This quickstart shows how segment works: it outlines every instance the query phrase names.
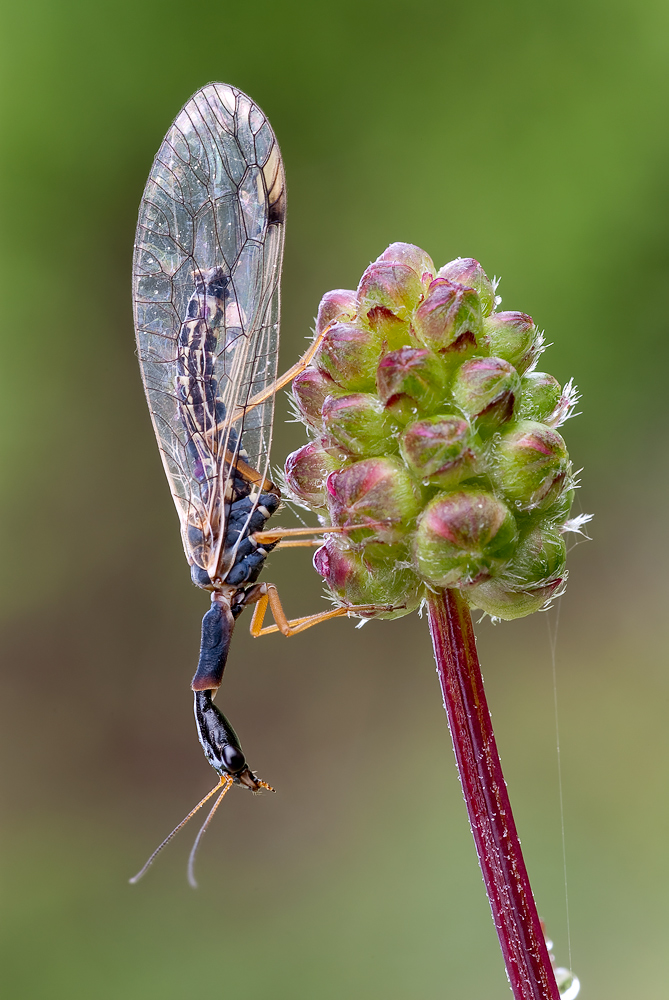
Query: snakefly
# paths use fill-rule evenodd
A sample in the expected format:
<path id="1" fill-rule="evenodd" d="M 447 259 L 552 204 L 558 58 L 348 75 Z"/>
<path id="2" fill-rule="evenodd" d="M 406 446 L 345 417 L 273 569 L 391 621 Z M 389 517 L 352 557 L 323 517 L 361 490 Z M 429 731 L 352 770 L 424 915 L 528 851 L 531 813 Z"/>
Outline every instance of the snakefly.
<path id="1" fill-rule="evenodd" d="M 153 163 L 140 208 L 133 262 L 134 315 L 139 359 L 146 396 L 165 471 L 180 520 L 182 540 L 194 584 L 211 593 L 211 606 L 203 618 L 199 661 L 192 683 L 197 731 L 204 753 L 221 780 L 154 853 L 132 882 L 142 875 L 157 853 L 209 798 L 220 793 L 196 840 L 188 867 L 191 883 L 194 852 L 211 817 L 233 782 L 255 791 L 272 788 L 250 770 L 235 731 L 212 699 L 221 683 L 234 623 L 245 606 L 255 604 L 251 629 L 254 636 L 278 629 L 288 636 L 326 618 L 348 613 L 342 608 L 289 622 L 273 585 L 255 583 L 268 553 L 286 534 L 310 534 L 300 529 L 264 531 L 267 521 L 280 505 L 280 490 L 269 480 L 269 456 L 275 393 L 305 368 L 318 348 L 319 337 L 292 370 L 277 380 L 280 291 L 286 197 L 283 163 L 276 139 L 264 114 L 250 98 L 232 86 L 212 83 L 199 90 L 185 105 L 170 128 Z M 261 627 L 268 605 L 277 625 Z"/>

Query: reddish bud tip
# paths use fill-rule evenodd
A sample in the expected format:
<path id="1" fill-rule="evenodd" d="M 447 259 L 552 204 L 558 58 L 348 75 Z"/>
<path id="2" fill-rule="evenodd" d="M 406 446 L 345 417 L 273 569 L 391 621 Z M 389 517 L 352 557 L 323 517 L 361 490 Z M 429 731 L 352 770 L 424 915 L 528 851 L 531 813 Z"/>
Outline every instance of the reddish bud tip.
<path id="1" fill-rule="evenodd" d="M 497 443 L 494 459 L 494 471 L 495 483 L 501 491 L 522 510 L 540 506 L 544 509 L 556 501 L 564 486 L 569 467 L 569 461 L 565 442 L 558 432 L 540 423 L 532 421 L 515 422 L 504 429 Z"/>
<path id="2" fill-rule="evenodd" d="M 411 244 L 398 242 L 390 245 L 377 260 L 377 262 L 387 262 L 403 264 L 413 269 L 418 275 L 424 284 L 429 284 L 434 278 L 436 269 L 432 260 L 428 254 L 420 248 Z"/>
<path id="3" fill-rule="evenodd" d="M 463 480 L 476 474 L 477 456 L 474 446 L 474 436 L 468 421 L 462 417 L 443 415 L 417 421 L 408 426 L 400 439 L 400 452 L 411 472 L 422 482 L 447 487 L 453 487 Z"/>
<path id="4" fill-rule="evenodd" d="M 321 300 L 316 321 L 316 333 L 320 334 L 329 324 L 335 321 L 352 321 L 356 318 L 357 306 L 356 292 L 352 290 L 336 289 L 326 293 Z"/>
<path id="5" fill-rule="evenodd" d="M 492 314 L 485 321 L 485 329 L 490 341 L 490 350 L 493 355 L 507 361 L 514 366 L 519 373 L 523 374 L 535 359 L 540 343 L 538 331 L 531 317 L 519 312 L 507 311 Z"/>
<path id="6" fill-rule="evenodd" d="M 438 278 L 429 287 L 428 295 L 416 311 L 414 323 L 414 328 L 417 336 L 426 346 L 440 352 L 452 354 L 454 358 L 460 359 L 470 354 L 483 344 L 481 304 L 475 290 Z"/>
<path id="7" fill-rule="evenodd" d="M 373 527 L 372 534 L 384 541 L 396 541 L 407 531 L 420 508 L 419 492 L 401 461 L 393 457 L 378 457 L 357 462 L 329 476 L 326 483 L 330 498 L 328 504 L 333 523 L 343 526 L 362 525 L 372 525 L 376 522 L 386 522 L 382 527 Z M 356 540 L 370 535 L 367 529 L 360 534 L 350 535 Z"/>
<path id="8" fill-rule="evenodd" d="M 327 332 L 317 351 L 314 361 L 319 370 L 327 374 L 338 384 L 354 392 L 374 389 L 377 363 L 381 352 L 381 341 L 373 333 L 352 324 L 337 322 Z"/>
<path id="9" fill-rule="evenodd" d="M 492 283 L 479 263 L 474 258 L 457 258 L 440 269 L 437 276 L 442 277 L 452 282 L 472 288 L 479 294 L 483 316 L 488 316 L 493 312 L 495 303 L 495 292 Z"/>
<path id="10" fill-rule="evenodd" d="M 520 385 L 520 378 L 512 365 L 501 359 L 492 357 L 472 359 L 463 363 L 457 372 L 452 385 L 453 396 L 456 403 L 470 419 L 475 420 L 477 428 L 484 434 L 490 433 L 513 416 L 514 404 Z"/>
<path id="11" fill-rule="evenodd" d="M 477 490 L 464 490 L 459 492 L 440 494 L 432 500 L 419 520 L 415 538 L 415 559 L 420 573 L 432 585 L 442 587 L 456 586 L 472 583 L 485 578 L 509 560 L 513 554 L 517 538 L 517 530 L 514 517 L 504 504 L 490 493 Z"/>
<path id="12" fill-rule="evenodd" d="M 386 261 L 379 261 L 370 265 L 363 274 L 357 292 L 359 317 L 365 317 L 372 327 L 376 328 L 382 319 L 387 319 L 389 314 L 397 321 L 408 322 L 413 311 L 421 300 L 423 293 L 423 287 L 419 275 L 410 266 Z"/>
<path id="13" fill-rule="evenodd" d="M 398 618 L 416 609 L 421 600 L 423 588 L 421 583 L 413 572 L 405 566 L 388 566 L 381 570 L 367 561 L 364 551 L 358 551 L 345 540 L 338 536 L 330 536 L 322 547 L 315 553 L 313 561 L 316 571 L 320 574 L 339 603 L 346 605 L 373 605 L 388 611 L 361 613 L 359 617 Z"/>
<path id="14" fill-rule="evenodd" d="M 406 347 L 383 356 L 378 364 L 376 382 L 378 394 L 383 403 L 389 405 L 400 397 L 407 397 L 419 404 L 421 411 L 428 412 L 442 402 L 445 394 L 446 374 L 444 366 L 440 360 L 427 349 Z"/>
<path id="15" fill-rule="evenodd" d="M 286 485 L 295 498 L 315 507 L 326 506 L 326 493 L 325 480 L 329 474 L 339 468 L 339 464 L 333 456 L 324 450 L 319 442 L 310 442 L 288 456 L 286 460 L 284 469 Z"/>
<path id="16" fill-rule="evenodd" d="M 336 383 L 326 374 L 314 368 L 309 367 L 297 376 L 292 382 L 292 393 L 300 413 L 306 422 L 317 428 L 321 425 L 323 403 L 336 387 Z"/>

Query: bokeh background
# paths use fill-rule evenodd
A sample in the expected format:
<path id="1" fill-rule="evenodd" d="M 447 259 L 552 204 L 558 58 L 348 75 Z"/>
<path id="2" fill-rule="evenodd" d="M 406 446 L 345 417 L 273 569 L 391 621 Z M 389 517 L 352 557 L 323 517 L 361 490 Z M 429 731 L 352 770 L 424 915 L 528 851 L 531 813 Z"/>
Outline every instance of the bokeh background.
<path id="1" fill-rule="evenodd" d="M 509 995 L 461 799 L 424 619 L 368 624 L 361 632 L 342 620 L 290 640 L 275 636 L 253 643 L 240 622 L 222 694 L 253 766 L 279 789 L 276 797 L 231 793 L 200 853 L 198 893 L 185 884 L 185 860 L 195 829 L 182 835 L 138 887 L 126 883 L 160 839 L 213 782 L 194 735 L 189 689 L 207 597 L 192 587 L 136 370 L 130 300 L 130 264 L 137 207 L 153 155 L 179 106 L 203 83 L 217 78 L 248 91 L 267 113 L 283 147 L 289 190 L 282 335 L 282 368 L 301 354 L 323 291 L 351 285 L 391 240 L 415 241 L 440 263 L 469 254 L 502 279 L 503 306 L 531 313 L 553 343 L 543 366 L 563 381 L 573 374 L 584 393 L 583 415 L 565 428 L 574 462 L 585 469 L 578 507 L 596 513 L 591 540 L 572 551 L 570 587 L 561 603 L 556 655 L 573 962 L 585 1000 L 667 997 L 669 778 L 666 546 L 667 311 L 669 250 L 669 7 L 658 0 L 483 0 L 467 5 L 447 0 L 218 3 L 4 0 L 2 7 L 2 306 L 0 402 L 2 581 L 3 993 L 14 1000 L 137 1000 L 207 995 L 238 1000 L 374 1000 L 501 999 Z M 558 624 L 554 613 L 478 631 L 489 701 L 533 886 L 560 964 L 569 964 L 549 624 Z M 267 570 L 295 616 L 323 608 L 308 551 L 277 553 Z M 274 449 L 276 463 L 305 440 L 280 401 Z"/>

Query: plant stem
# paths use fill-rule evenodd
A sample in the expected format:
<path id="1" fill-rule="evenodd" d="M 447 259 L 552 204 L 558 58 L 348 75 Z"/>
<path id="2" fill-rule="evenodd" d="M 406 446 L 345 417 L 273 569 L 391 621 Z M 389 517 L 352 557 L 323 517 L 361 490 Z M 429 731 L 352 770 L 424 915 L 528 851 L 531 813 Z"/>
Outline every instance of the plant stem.
<path id="1" fill-rule="evenodd" d="M 440 683 L 471 828 L 514 1000 L 560 1000 L 559 994 L 524 862 L 498 754 L 485 694 L 472 623 L 468 607 L 457 590 L 446 590 L 428 597 L 429 624 Z"/>

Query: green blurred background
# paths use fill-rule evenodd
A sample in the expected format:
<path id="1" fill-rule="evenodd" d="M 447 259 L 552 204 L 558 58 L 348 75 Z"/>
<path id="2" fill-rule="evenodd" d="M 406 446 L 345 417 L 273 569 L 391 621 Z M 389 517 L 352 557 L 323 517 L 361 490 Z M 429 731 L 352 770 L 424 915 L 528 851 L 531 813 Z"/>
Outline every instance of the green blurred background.
<path id="1" fill-rule="evenodd" d="M 585 1000 L 659 1000 L 667 996 L 669 773 L 666 548 L 666 387 L 669 273 L 669 8 L 652 0 L 480 0 L 475 5 L 443 2 L 222 3 L 7 0 L 2 5 L 2 359 L 0 375 L 2 584 L 3 994 L 14 1000 L 182 998 L 202 994 L 238 1000 L 438 1000 L 495 1000 L 510 996 L 470 838 L 424 620 L 370 623 L 361 631 L 340 620 L 287 642 L 279 635 L 254 643 L 239 623 L 223 696 L 253 766 L 279 789 L 275 797 L 232 793 L 202 846 L 197 894 L 185 884 L 185 860 L 195 830 L 182 834 L 139 887 L 126 883 L 158 841 L 213 782 L 194 734 L 189 688 L 206 596 L 192 587 L 136 370 L 130 300 L 130 264 L 137 207 L 153 156 L 172 118 L 192 92 L 211 78 L 236 84 L 267 112 L 282 145 L 289 188 L 281 367 L 301 354 L 322 292 L 351 285 L 391 240 L 415 241 L 440 264 L 457 255 L 473 255 L 502 280 L 503 306 L 531 313 L 553 343 L 544 366 L 562 380 L 574 375 L 584 394 L 584 414 L 565 429 L 576 467 L 586 467 L 578 507 L 596 513 L 591 541 L 571 553 L 571 583 L 560 609 L 557 667 L 573 963 Z M 568 962 L 548 615 L 478 630 L 489 700 L 535 895 L 561 965 Z M 308 553 L 298 550 L 274 556 L 265 576 L 279 583 L 290 615 L 323 608 Z M 305 440 L 281 398 L 274 447 L 276 463 Z"/>

